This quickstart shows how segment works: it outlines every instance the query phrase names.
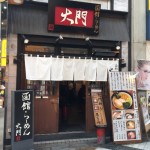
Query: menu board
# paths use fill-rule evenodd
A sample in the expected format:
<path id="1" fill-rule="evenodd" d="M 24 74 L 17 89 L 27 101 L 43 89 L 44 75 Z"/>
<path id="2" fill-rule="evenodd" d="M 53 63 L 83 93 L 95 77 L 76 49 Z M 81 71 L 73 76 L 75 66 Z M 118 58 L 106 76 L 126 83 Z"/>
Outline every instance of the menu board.
<path id="1" fill-rule="evenodd" d="M 111 107 L 112 120 L 113 134 L 113 138 L 114 142 L 122 142 L 126 143 L 136 141 L 141 141 L 141 131 L 139 115 L 139 111 L 137 97 L 136 87 L 135 76 L 135 72 L 109 72 L 110 95 Z"/>
<path id="2" fill-rule="evenodd" d="M 93 109 L 95 121 L 95 125 L 98 127 L 106 127 L 107 125 L 105 113 L 102 99 L 102 93 L 100 89 L 92 89 L 91 92 L 92 99 Z"/>

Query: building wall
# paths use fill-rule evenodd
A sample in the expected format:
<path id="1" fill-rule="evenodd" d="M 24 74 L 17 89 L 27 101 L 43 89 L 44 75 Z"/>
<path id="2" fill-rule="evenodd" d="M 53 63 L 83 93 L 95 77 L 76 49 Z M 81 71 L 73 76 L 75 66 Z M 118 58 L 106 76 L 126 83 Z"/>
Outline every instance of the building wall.
<path id="1" fill-rule="evenodd" d="M 146 1 L 144 0 L 132 0 L 131 3 L 131 19 L 131 48 L 132 54 L 131 52 L 132 68 L 130 69 L 134 70 L 136 66 L 136 61 L 139 59 L 146 59 L 146 24 L 145 26 L 146 18 Z"/>
<path id="2" fill-rule="evenodd" d="M 6 120 L 6 138 L 10 138 L 10 134 L 9 134 L 11 127 L 11 91 L 17 90 L 16 89 L 16 75 L 17 71 L 16 64 L 13 63 L 14 58 L 16 58 L 17 52 L 17 35 L 11 34 L 9 34 L 8 37 L 8 55 L 9 59 L 8 70 L 8 86 L 7 101 L 7 111 L 6 115 L 7 113 Z"/>
<path id="3" fill-rule="evenodd" d="M 7 102 L 7 110 L 6 127 L 6 138 L 10 138 L 10 133 L 9 135 L 8 131 L 11 127 L 11 91 L 17 90 L 16 89 L 16 80 L 17 74 L 16 76 L 17 70 L 16 65 L 13 61 L 17 54 L 17 35 L 15 34 L 9 34 L 8 39 L 8 48 L 9 60 L 8 71 L 9 69 L 8 76 L 8 85 Z M 125 59 L 126 64 L 128 61 L 128 42 L 122 42 L 122 58 Z M 128 69 L 128 65 L 127 63 L 127 67 L 123 68 L 124 71 L 127 71 Z M 125 22 L 124 21 L 122 18 L 120 21 L 119 19 L 119 22 L 121 21 Z M 47 22 L 47 15 L 46 15 L 46 19 L 45 19 Z M 46 30 L 47 33 L 46 27 L 43 29 Z M 45 15 L 47 12 L 44 12 Z M 111 19 L 109 18 L 106 21 Z M 109 27 L 112 28 L 112 25 Z M 117 39 L 113 39 L 111 40 L 115 40 Z M 136 45 L 136 41 L 135 39 L 135 43 Z M 113 36 L 116 35 L 115 33 Z M 108 33 L 109 35 L 109 32 L 107 32 Z M 141 0 L 137 0 L 139 1 Z M 33 11 L 32 9 L 31 11 Z M 25 18 L 24 20 L 26 20 Z M 115 20 L 114 22 L 116 22 Z M 29 30 L 28 28 L 27 30 Z M 108 31 L 108 29 L 106 30 Z M 119 23 L 118 24 L 120 25 Z M 118 33 L 118 30 L 117 31 Z"/>

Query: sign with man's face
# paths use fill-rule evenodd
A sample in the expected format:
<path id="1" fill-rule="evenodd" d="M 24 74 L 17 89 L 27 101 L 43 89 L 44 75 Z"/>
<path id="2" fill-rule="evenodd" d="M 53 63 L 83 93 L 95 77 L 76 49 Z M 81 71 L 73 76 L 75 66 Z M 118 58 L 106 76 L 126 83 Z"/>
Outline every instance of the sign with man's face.
<path id="1" fill-rule="evenodd" d="M 137 74 L 136 78 L 137 84 L 137 88 L 141 90 L 150 90 L 150 61 L 148 60 L 137 60 L 137 69 L 136 67 Z"/>

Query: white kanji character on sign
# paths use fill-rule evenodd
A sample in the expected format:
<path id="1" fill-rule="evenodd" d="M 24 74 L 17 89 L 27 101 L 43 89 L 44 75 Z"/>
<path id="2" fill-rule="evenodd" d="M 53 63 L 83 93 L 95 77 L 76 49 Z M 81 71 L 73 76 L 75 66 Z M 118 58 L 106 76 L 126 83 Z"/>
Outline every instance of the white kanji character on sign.
<path id="1" fill-rule="evenodd" d="M 76 13 L 75 20 L 75 24 L 78 24 L 78 19 L 82 19 L 82 23 L 85 27 L 87 24 L 86 22 L 87 18 L 87 13 L 89 12 L 85 11 L 77 10 Z"/>
<path id="2" fill-rule="evenodd" d="M 22 101 L 25 101 L 30 100 L 30 93 L 28 92 L 26 93 L 22 93 Z"/>
<path id="3" fill-rule="evenodd" d="M 82 22 L 85 27 L 87 25 L 86 20 L 87 22 L 87 16 L 88 12 L 86 11 L 82 11 L 82 20 L 83 18 Z"/>
<path id="4" fill-rule="evenodd" d="M 81 19 L 81 11 L 79 10 L 76 11 L 75 24 L 78 24 L 78 19 Z"/>
<path id="5" fill-rule="evenodd" d="M 23 135 L 30 135 L 30 131 L 28 132 L 26 131 L 30 128 L 30 124 L 29 123 L 25 123 L 24 126 L 25 131 L 24 131 Z"/>
<path id="6" fill-rule="evenodd" d="M 30 106 L 31 102 L 27 101 L 28 102 L 23 102 L 22 106 L 20 107 L 23 108 L 23 110 L 30 110 Z"/>
<path id="7" fill-rule="evenodd" d="M 30 131 L 28 132 L 26 131 L 30 128 L 30 124 L 28 123 L 28 119 L 31 118 L 27 115 L 24 115 L 25 120 L 26 124 L 25 122 L 24 127 L 25 130 L 23 134 L 24 135 L 30 135 Z"/>
<path id="8" fill-rule="evenodd" d="M 20 123 L 19 122 L 16 126 L 16 136 L 19 136 L 17 135 L 21 136 L 21 132 L 22 128 Z"/>
<path id="9" fill-rule="evenodd" d="M 61 13 L 61 17 L 63 17 L 62 21 L 60 22 L 64 22 L 66 20 L 70 21 L 70 24 L 74 24 L 74 20 L 73 20 L 69 18 L 67 18 L 68 16 L 72 14 L 72 12 L 68 9 L 66 7 L 66 12 L 65 13 Z"/>

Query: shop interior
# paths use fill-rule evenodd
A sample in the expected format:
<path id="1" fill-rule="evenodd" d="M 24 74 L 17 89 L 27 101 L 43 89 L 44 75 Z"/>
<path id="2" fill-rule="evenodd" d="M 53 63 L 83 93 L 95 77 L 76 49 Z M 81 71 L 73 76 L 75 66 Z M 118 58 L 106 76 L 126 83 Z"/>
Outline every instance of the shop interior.
<path id="1" fill-rule="evenodd" d="M 77 82 L 61 81 L 59 87 L 59 124 L 59 128 L 60 132 L 69 131 L 80 131 L 85 130 L 85 94 L 86 96 L 85 86 L 84 82 Z"/>

